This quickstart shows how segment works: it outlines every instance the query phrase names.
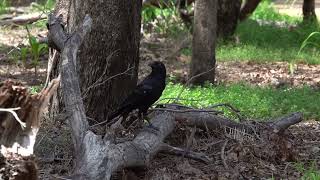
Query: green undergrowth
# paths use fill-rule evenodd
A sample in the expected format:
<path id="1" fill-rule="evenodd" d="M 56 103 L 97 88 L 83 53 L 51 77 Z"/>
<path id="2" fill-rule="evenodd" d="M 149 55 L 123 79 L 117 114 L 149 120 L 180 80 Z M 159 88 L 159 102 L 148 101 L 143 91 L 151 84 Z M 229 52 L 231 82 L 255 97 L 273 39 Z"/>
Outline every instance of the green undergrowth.
<path id="1" fill-rule="evenodd" d="M 293 17 L 278 13 L 270 1 L 263 1 L 250 18 L 238 24 L 234 37 L 227 41 L 219 40 L 216 50 L 216 56 L 219 61 L 245 61 L 266 62 L 285 61 L 291 63 L 295 63 L 320 64 L 320 51 L 316 47 L 309 45 L 302 51 L 298 53 L 303 42 L 311 33 L 320 30 L 318 24 L 310 23 L 302 23 L 302 17 Z M 191 48 L 186 48 L 181 52 L 186 55 L 191 55 Z M 311 39 L 314 42 L 320 42 L 320 36 L 316 36 Z"/>
<path id="2" fill-rule="evenodd" d="M 320 178 L 320 171 L 318 167 L 317 168 L 317 164 L 314 160 L 309 166 L 302 163 L 296 163 L 295 166 L 298 171 L 303 175 L 301 178 L 301 180 L 319 180 Z"/>
<path id="3" fill-rule="evenodd" d="M 303 42 L 312 32 L 319 31 L 319 27 L 317 24 L 307 23 L 302 23 L 302 17 L 294 17 L 282 14 L 281 14 L 276 10 L 271 1 L 266 0 L 261 2 L 256 10 L 250 18 L 240 23 L 237 27 L 235 35 L 238 39 L 237 44 L 233 41 L 225 42 L 219 41 L 217 49 L 217 59 L 223 61 L 237 60 L 238 61 L 254 61 L 261 62 L 284 61 L 292 63 L 302 62 L 309 64 L 320 64 L 320 51 L 314 47 L 309 46 L 299 53 L 298 53 Z M 320 39 L 320 37 L 315 37 L 311 40 L 317 43 Z M 257 21 L 264 22 L 259 24 Z"/>
<path id="4" fill-rule="evenodd" d="M 241 84 L 222 85 L 214 86 L 209 84 L 203 87 L 196 86 L 191 88 L 186 88 L 182 93 L 180 97 L 182 104 L 199 108 L 221 103 L 228 103 L 240 110 L 243 115 L 249 118 L 260 119 L 267 119 L 285 115 L 286 114 L 298 111 L 304 113 L 305 119 L 313 119 L 320 120 L 320 113 L 319 109 L 320 105 L 320 93 L 313 89 L 306 86 L 299 88 L 289 88 L 291 87 L 277 89 L 270 87 L 260 87 Z M 161 99 L 166 98 L 176 98 L 181 92 L 184 86 L 179 84 L 168 83 Z M 227 111 L 226 115 L 235 117 L 233 113 Z M 169 100 L 163 100 L 159 103 L 165 103 Z"/>
<path id="5" fill-rule="evenodd" d="M 262 0 L 264 1 L 260 2 L 257 8 L 252 15 L 251 18 L 256 20 L 260 19 L 258 20 L 276 21 L 280 21 L 285 22 L 291 24 L 295 24 L 302 20 L 302 17 L 295 17 L 279 13 L 274 6 L 274 3 L 270 0 Z"/>
<path id="6" fill-rule="evenodd" d="M 299 53 L 298 52 L 303 42 L 309 35 L 311 33 L 315 31 L 319 31 L 319 27 L 316 25 L 308 24 L 300 25 L 292 29 L 285 27 L 283 28 L 275 27 L 271 25 L 260 25 L 253 20 L 249 19 L 239 24 L 235 34 L 239 39 L 239 43 L 229 42 L 219 42 L 217 50 L 217 58 L 223 61 L 234 60 L 243 61 L 241 60 L 250 61 L 268 62 L 273 61 L 302 62 L 310 64 L 320 64 L 320 54 L 319 50 L 311 46 L 309 46 Z M 315 37 L 312 41 L 319 41 L 320 37 Z"/>
<path id="7" fill-rule="evenodd" d="M 9 1 L 7 0 L 0 0 L 0 15 L 3 14 L 7 13 L 7 8 L 9 5 Z"/>

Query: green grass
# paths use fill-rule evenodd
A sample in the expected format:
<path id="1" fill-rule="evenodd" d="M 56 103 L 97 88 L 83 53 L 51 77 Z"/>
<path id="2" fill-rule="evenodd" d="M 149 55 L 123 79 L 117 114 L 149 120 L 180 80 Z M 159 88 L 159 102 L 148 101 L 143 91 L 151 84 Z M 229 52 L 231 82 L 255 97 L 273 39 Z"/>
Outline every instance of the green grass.
<path id="1" fill-rule="evenodd" d="M 224 61 L 234 60 L 243 61 L 255 61 L 264 62 L 277 61 L 298 62 L 302 62 L 310 64 L 320 64 L 319 54 L 320 55 L 319 49 L 316 49 L 310 46 L 299 53 L 298 53 L 302 43 L 309 35 L 311 33 L 315 31 L 319 31 L 319 26 L 312 24 L 302 24 L 302 18 L 279 14 L 275 9 L 270 1 L 266 0 L 261 2 L 257 9 L 249 19 L 239 24 L 236 31 L 235 35 L 239 37 L 240 43 L 236 44 L 233 42 L 219 42 L 217 50 L 217 59 Z M 259 20 L 257 19 L 275 22 L 284 22 L 298 27 L 294 28 L 282 27 L 277 27 L 270 25 L 260 25 L 254 20 Z M 319 37 L 312 40 L 316 42 L 320 40 Z"/>
<path id="2" fill-rule="evenodd" d="M 0 15 L 3 14 L 5 14 L 7 12 L 6 8 L 8 7 L 9 3 L 9 1 L 7 0 L 0 0 Z"/>
<path id="3" fill-rule="evenodd" d="M 180 98 L 183 99 L 192 99 L 190 100 L 184 100 L 180 102 L 186 105 L 196 107 L 207 107 L 214 104 L 221 103 L 229 103 L 237 108 L 246 116 L 250 118 L 261 119 L 278 117 L 295 111 L 303 112 L 306 119 L 313 119 L 320 120 L 320 93 L 314 90 L 309 87 L 276 89 L 269 87 L 264 88 L 251 86 L 243 84 L 233 84 L 228 86 L 220 85 L 216 86 L 208 85 L 201 87 L 186 88 L 183 92 Z M 176 98 L 181 91 L 183 86 L 179 84 L 168 83 L 168 84 L 161 98 Z M 166 100 L 160 102 L 165 104 Z M 232 115 L 232 113 L 228 113 L 227 115 Z M 200 100 L 198 101 L 191 101 L 193 100 Z"/>
<path id="4" fill-rule="evenodd" d="M 35 86 L 33 86 L 29 87 L 29 92 L 32 94 L 36 94 L 40 92 L 44 85 L 42 83 L 41 85 Z"/>
<path id="5" fill-rule="evenodd" d="M 278 28 L 266 25 L 261 26 L 255 22 L 250 19 L 238 25 L 236 32 L 236 36 L 238 36 L 240 40 L 240 44 L 236 44 L 232 42 L 225 42 L 227 43 L 219 42 L 217 50 L 217 59 L 224 61 L 233 60 L 258 61 L 262 62 L 271 61 L 304 62 L 310 64 L 320 64 L 320 51 L 310 46 L 305 49 L 299 54 L 298 52 L 303 42 L 309 35 L 311 33 L 320 29 L 314 25 L 302 25 L 293 30 L 289 30 L 288 28 Z M 319 41 L 320 37 L 316 37 L 312 40 Z"/>
<path id="6" fill-rule="evenodd" d="M 320 178 L 320 171 L 317 167 L 317 165 L 315 161 L 313 162 L 312 162 L 310 166 L 307 166 L 302 163 L 296 163 L 296 168 L 302 175 L 301 179 L 304 180 L 319 180 Z"/>
<path id="7" fill-rule="evenodd" d="M 257 20 L 257 19 L 271 21 L 284 21 L 290 24 L 295 24 L 302 20 L 302 17 L 292 17 L 288 15 L 280 14 L 279 14 L 274 6 L 274 3 L 270 0 L 263 0 L 259 5 L 252 15 L 251 18 Z"/>
<path id="8" fill-rule="evenodd" d="M 303 42 L 309 35 L 311 33 L 320 29 L 318 25 L 312 24 L 302 24 L 302 18 L 279 14 L 275 9 L 270 1 L 263 1 L 251 17 L 247 20 L 240 23 L 237 27 L 235 34 L 239 39 L 239 44 L 232 41 L 227 42 L 219 40 L 216 51 L 216 56 L 219 61 L 246 61 L 265 62 L 284 61 L 294 63 L 301 62 L 311 64 L 320 64 L 320 51 L 316 47 L 309 45 L 299 53 L 298 53 Z M 295 28 L 281 27 L 276 27 L 273 25 L 259 25 L 256 20 L 265 20 L 271 22 L 284 22 L 287 24 L 296 26 Z M 182 53 L 186 55 L 191 55 L 191 49 L 183 49 Z M 312 42 L 320 42 L 320 36 L 316 36 L 311 39 Z"/>

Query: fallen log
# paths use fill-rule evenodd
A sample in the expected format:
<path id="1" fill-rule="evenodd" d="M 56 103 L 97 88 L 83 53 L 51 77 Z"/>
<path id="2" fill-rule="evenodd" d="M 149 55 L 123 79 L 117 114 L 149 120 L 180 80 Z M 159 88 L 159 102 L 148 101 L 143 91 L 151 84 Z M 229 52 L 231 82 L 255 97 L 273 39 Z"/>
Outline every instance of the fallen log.
<path id="1" fill-rule="evenodd" d="M 17 17 L 12 16 L 10 17 L 8 16 L 1 20 L 0 21 L 0 25 L 21 25 L 30 24 L 39 20 L 46 19 L 46 16 L 38 13 L 37 14 L 33 14 L 17 16 Z"/>

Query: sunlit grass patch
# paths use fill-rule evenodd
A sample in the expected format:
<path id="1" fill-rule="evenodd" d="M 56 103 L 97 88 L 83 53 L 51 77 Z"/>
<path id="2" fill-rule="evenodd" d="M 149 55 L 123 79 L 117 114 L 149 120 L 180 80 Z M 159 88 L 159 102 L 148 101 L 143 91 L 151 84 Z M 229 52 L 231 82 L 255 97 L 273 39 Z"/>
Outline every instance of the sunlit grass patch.
<path id="1" fill-rule="evenodd" d="M 242 114 L 250 118 L 261 119 L 271 118 L 285 115 L 286 114 L 298 111 L 304 113 L 305 119 L 313 119 L 320 120 L 320 93 L 313 89 L 307 86 L 299 88 L 290 88 L 290 87 L 278 89 L 270 87 L 266 87 L 266 88 L 241 84 L 222 85 L 214 86 L 209 84 L 203 87 L 199 86 L 185 89 L 180 96 L 182 104 L 195 107 L 208 107 L 208 106 L 220 103 L 228 103 L 240 110 Z M 161 98 L 176 98 L 181 92 L 184 87 L 183 85 L 179 84 L 168 83 L 168 84 Z M 232 117 L 233 113 L 230 112 L 226 114 Z M 160 102 L 163 103 L 168 102 L 165 100 Z"/>

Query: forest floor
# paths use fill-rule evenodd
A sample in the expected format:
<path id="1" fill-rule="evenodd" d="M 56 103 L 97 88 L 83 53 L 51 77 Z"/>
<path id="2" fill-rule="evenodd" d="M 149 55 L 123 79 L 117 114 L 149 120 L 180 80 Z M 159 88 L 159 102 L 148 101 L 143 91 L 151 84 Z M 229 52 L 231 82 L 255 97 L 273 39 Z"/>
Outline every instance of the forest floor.
<path id="1" fill-rule="evenodd" d="M 207 132 L 199 131 L 189 139 L 192 129 L 182 125 L 178 125 L 172 134 L 166 140 L 169 144 L 195 151 L 205 153 L 213 159 L 212 163 L 206 164 L 180 157 L 158 154 L 147 168 L 137 174 L 133 174 L 126 170 L 115 175 L 115 179 L 166 179 L 238 179 L 234 177 L 235 171 L 244 179 L 296 179 L 313 172 L 320 166 L 320 122 L 309 120 L 290 127 L 290 134 L 294 148 L 296 152 L 295 161 L 290 162 L 279 159 L 265 159 L 250 154 L 250 149 L 255 147 L 255 143 L 242 142 L 231 138 L 224 132 Z M 254 86 L 270 86 L 277 87 L 285 85 L 293 87 L 307 85 L 316 89 L 320 88 L 320 65 L 297 64 L 294 73 L 290 75 L 288 62 L 279 62 L 261 63 L 249 61 L 221 61 L 217 61 L 217 84 L 226 84 L 244 82 Z M 57 121 L 53 122 L 49 119 L 45 119 L 38 135 L 38 140 L 35 146 L 36 154 L 38 160 L 41 179 L 57 179 L 61 176 L 68 175 L 72 168 L 72 152 L 70 130 L 64 121 Z M 29 86 L 41 87 L 45 82 L 48 54 L 41 55 L 37 76 L 35 76 L 33 68 L 26 68 L 20 63 L 16 63 L 11 55 L 12 50 L 28 45 L 26 29 L 19 27 L 0 27 L 0 82 L 9 78 L 18 80 Z M 143 38 L 141 45 L 141 55 L 139 74 L 140 79 L 150 72 L 147 63 L 153 60 L 161 60 L 166 64 L 170 78 L 174 82 L 183 83 L 187 81 L 188 67 L 191 57 L 176 51 L 180 42 L 157 38 Z M 45 28 L 32 28 L 30 34 L 44 36 L 46 32 Z M 272 158 L 272 153 L 267 156 Z"/>

